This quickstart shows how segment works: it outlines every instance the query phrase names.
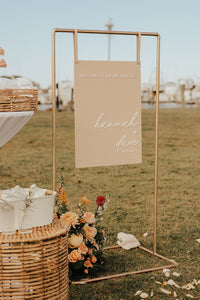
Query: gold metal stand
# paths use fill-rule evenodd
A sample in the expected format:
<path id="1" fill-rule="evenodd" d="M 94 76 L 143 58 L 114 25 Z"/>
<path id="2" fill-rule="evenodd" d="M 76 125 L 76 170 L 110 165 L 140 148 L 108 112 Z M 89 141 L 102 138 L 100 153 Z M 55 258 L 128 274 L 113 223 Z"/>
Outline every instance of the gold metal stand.
<path id="1" fill-rule="evenodd" d="M 83 284 L 89 282 L 94 282 L 107 279 L 116 278 L 129 275 L 133 275 L 160 270 L 164 268 L 170 268 L 174 267 L 179 264 L 173 260 L 167 258 L 157 253 L 157 228 L 158 198 L 158 147 L 159 125 L 159 94 L 160 72 L 160 36 L 158 33 L 138 32 L 117 31 L 97 30 L 68 29 L 54 29 L 52 32 L 52 141 L 53 163 L 53 190 L 57 189 L 56 188 L 56 126 L 56 71 L 55 48 L 56 48 L 55 41 L 56 33 L 72 33 L 74 40 L 74 62 L 76 63 L 78 59 L 77 55 L 78 51 L 77 38 L 78 33 L 96 34 L 132 35 L 137 37 L 137 62 L 140 63 L 140 53 L 141 37 L 144 36 L 157 37 L 157 49 L 156 72 L 156 120 L 155 143 L 155 181 L 154 198 L 153 221 L 153 251 L 150 250 L 141 246 L 137 247 L 141 250 L 170 263 L 169 265 L 168 265 L 135 271 L 112 275 L 97 278 L 81 280 L 76 282 L 72 281 L 72 283 L 77 284 Z M 106 247 L 105 250 L 119 248 L 119 246 Z"/>
<path id="2" fill-rule="evenodd" d="M 137 271 L 133 271 L 116 274 L 105 276 L 89 279 L 83 279 L 79 281 L 69 281 L 73 284 L 82 284 L 100 281 L 109 279 L 113 279 L 130 275 L 135 275 L 145 273 L 152 272 L 165 269 L 169 269 L 178 265 L 178 263 L 173 260 L 171 260 L 157 253 L 154 253 L 150 250 L 142 246 L 138 246 L 138 250 L 139 249 L 157 257 L 168 262 L 170 262 L 170 264 L 152 268 L 139 270 Z M 113 249 L 120 248 L 120 246 L 110 246 L 112 247 L 107 247 L 103 250 L 109 250 Z"/>

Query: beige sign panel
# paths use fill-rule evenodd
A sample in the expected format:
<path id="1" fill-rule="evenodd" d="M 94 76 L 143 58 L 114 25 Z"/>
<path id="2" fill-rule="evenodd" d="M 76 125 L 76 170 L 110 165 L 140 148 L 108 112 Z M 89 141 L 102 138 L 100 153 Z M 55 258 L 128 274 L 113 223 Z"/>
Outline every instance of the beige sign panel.
<path id="1" fill-rule="evenodd" d="M 96 61 L 78 61 L 75 65 L 75 146 L 76 168 L 84 167 L 105 166 L 131 164 L 142 163 L 142 147 L 141 124 L 141 109 L 140 86 L 140 65 L 136 62 Z"/>

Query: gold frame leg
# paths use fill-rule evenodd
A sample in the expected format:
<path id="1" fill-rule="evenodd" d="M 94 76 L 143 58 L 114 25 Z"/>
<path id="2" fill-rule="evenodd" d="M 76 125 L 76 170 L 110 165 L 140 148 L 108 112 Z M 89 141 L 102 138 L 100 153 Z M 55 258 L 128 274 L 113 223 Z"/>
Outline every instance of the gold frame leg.
<path id="1" fill-rule="evenodd" d="M 164 265 L 157 267 L 145 269 L 134 271 L 132 271 L 121 273 L 110 275 L 99 277 L 94 278 L 90 279 L 83 279 L 79 281 L 70 281 L 71 284 L 83 284 L 101 281 L 104 280 L 113 279 L 131 275 L 135 275 L 152 272 L 164 269 L 169 269 L 178 266 L 178 263 L 175 261 L 167 258 L 146 248 L 142 246 L 138 246 L 137 248 L 159 258 L 168 262 L 170 262 L 170 264 Z M 109 246 L 111 247 L 106 247 L 104 250 L 118 249 L 122 247 L 119 246 Z"/>

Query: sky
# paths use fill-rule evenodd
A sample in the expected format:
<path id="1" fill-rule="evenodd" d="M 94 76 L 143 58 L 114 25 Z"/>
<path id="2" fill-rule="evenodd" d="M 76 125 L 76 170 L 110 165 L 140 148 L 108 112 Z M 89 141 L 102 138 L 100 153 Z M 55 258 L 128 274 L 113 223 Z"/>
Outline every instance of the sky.
<path id="1" fill-rule="evenodd" d="M 7 63 L 7 69 L 0 68 L 0 75 L 20 75 L 39 83 L 42 88 L 46 88 L 51 85 L 51 33 L 54 28 L 107 30 L 106 26 L 110 17 L 113 24 L 113 30 L 143 32 L 158 32 L 161 37 L 161 83 L 182 79 L 191 78 L 200 83 L 200 16 L 200 0 L 194 0 L 119 0 L 16 0 L 0 0 L 0 46 L 4 48 L 5 52 L 4 58 Z M 56 37 L 56 81 L 73 80 L 73 38 L 71 33 L 58 33 Z M 78 34 L 78 57 L 82 60 L 108 60 L 108 35 L 98 35 Z M 156 53 L 156 37 L 141 37 L 141 80 L 145 83 L 154 83 L 155 79 Z M 132 36 L 121 36 L 111 35 L 111 60 L 136 60 L 136 38 Z"/>

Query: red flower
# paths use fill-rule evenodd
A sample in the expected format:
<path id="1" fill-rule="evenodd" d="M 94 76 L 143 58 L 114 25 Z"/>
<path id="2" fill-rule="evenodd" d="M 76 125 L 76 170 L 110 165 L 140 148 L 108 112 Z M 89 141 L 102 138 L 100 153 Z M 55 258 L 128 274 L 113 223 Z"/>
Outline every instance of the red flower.
<path id="1" fill-rule="evenodd" d="M 98 196 L 96 200 L 97 205 L 99 206 L 103 206 L 106 200 L 104 196 Z"/>

